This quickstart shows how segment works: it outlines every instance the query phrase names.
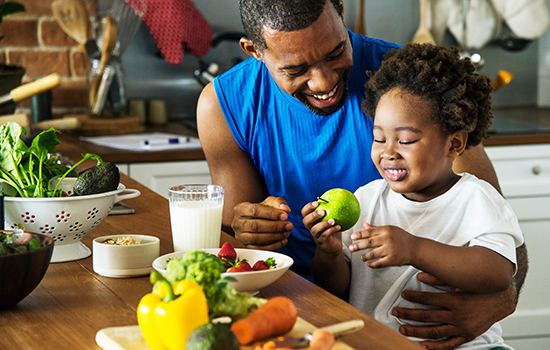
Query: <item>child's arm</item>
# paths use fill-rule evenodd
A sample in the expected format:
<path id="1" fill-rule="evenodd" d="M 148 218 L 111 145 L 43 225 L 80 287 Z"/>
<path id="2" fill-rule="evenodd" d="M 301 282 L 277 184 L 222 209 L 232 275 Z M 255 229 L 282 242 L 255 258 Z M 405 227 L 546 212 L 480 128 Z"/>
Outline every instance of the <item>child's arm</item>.
<path id="1" fill-rule="evenodd" d="M 303 222 L 305 226 L 310 232 L 317 246 L 311 268 L 313 278 L 316 284 L 336 295 L 342 298 L 346 296 L 349 290 L 350 280 L 350 264 L 346 261 L 342 252 L 342 240 L 340 231 L 341 227 L 335 224 L 333 219 L 325 221 L 319 221 L 325 214 L 324 210 L 313 211 L 318 206 L 318 202 L 314 201 L 305 205 L 302 210 Z"/>
<path id="2" fill-rule="evenodd" d="M 375 227 L 364 223 L 365 230 L 352 234 L 352 239 L 357 241 L 350 246 L 350 251 L 356 251 L 370 248 L 374 248 L 361 257 L 369 266 L 375 268 L 393 266 L 411 265 L 438 278 L 448 284 L 460 289 L 475 293 L 493 293 L 506 290 L 512 282 L 514 267 L 512 262 L 495 252 L 485 247 L 460 247 L 452 246 L 428 239 L 415 236 L 395 226 L 383 226 Z"/>

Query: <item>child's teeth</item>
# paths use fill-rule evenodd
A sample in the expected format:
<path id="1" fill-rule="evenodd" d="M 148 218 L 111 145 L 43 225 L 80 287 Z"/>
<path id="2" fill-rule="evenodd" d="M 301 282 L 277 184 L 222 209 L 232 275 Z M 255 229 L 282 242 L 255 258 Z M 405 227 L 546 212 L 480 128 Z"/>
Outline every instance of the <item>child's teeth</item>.
<path id="1" fill-rule="evenodd" d="M 338 86 L 336 85 L 334 89 L 327 94 L 321 95 L 313 95 L 313 97 L 315 97 L 317 99 L 325 100 L 333 96 L 335 96 L 334 95 L 336 91 Z"/>

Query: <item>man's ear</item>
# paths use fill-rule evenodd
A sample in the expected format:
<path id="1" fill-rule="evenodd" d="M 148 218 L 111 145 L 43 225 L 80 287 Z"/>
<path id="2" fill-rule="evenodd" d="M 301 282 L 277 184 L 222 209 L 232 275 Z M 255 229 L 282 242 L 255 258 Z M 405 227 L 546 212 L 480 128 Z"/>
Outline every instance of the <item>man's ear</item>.
<path id="1" fill-rule="evenodd" d="M 256 49 L 252 42 L 248 38 L 244 37 L 242 37 L 239 42 L 241 49 L 250 56 L 255 58 L 261 61 L 262 60 L 260 52 Z"/>
<path id="2" fill-rule="evenodd" d="M 449 152 L 448 156 L 452 158 L 455 158 L 461 155 L 464 151 L 466 147 L 468 136 L 467 132 L 463 130 L 461 130 L 454 133 L 449 136 L 450 144 Z"/>

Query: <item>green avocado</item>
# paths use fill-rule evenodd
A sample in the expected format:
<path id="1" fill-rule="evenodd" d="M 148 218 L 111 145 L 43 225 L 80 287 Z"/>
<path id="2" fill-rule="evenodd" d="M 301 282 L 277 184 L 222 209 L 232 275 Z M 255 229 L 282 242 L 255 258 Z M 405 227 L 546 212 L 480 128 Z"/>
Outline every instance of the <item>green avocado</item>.
<path id="1" fill-rule="evenodd" d="M 239 343 L 233 332 L 231 332 L 229 324 L 215 323 L 209 323 L 199 327 L 192 332 L 187 341 L 186 346 L 186 350 L 240 350 Z"/>
<path id="2" fill-rule="evenodd" d="M 92 167 L 80 175 L 75 182 L 73 189 L 74 195 L 78 196 L 102 193 L 117 189 L 120 181 L 120 175 L 118 167 L 113 163 L 107 162 Z"/>

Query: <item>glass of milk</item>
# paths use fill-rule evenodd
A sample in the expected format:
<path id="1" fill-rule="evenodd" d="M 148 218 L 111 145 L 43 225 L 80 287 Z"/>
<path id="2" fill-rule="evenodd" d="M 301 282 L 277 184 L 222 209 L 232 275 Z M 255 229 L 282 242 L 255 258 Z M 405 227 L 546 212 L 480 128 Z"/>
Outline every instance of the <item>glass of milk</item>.
<path id="1" fill-rule="evenodd" d="M 174 251 L 183 251 L 196 250 L 206 248 L 219 248 L 220 242 L 223 203 L 224 199 L 224 188 L 216 185 L 198 184 L 188 184 L 175 186 L 169 188 L 170 215 Z"/>

